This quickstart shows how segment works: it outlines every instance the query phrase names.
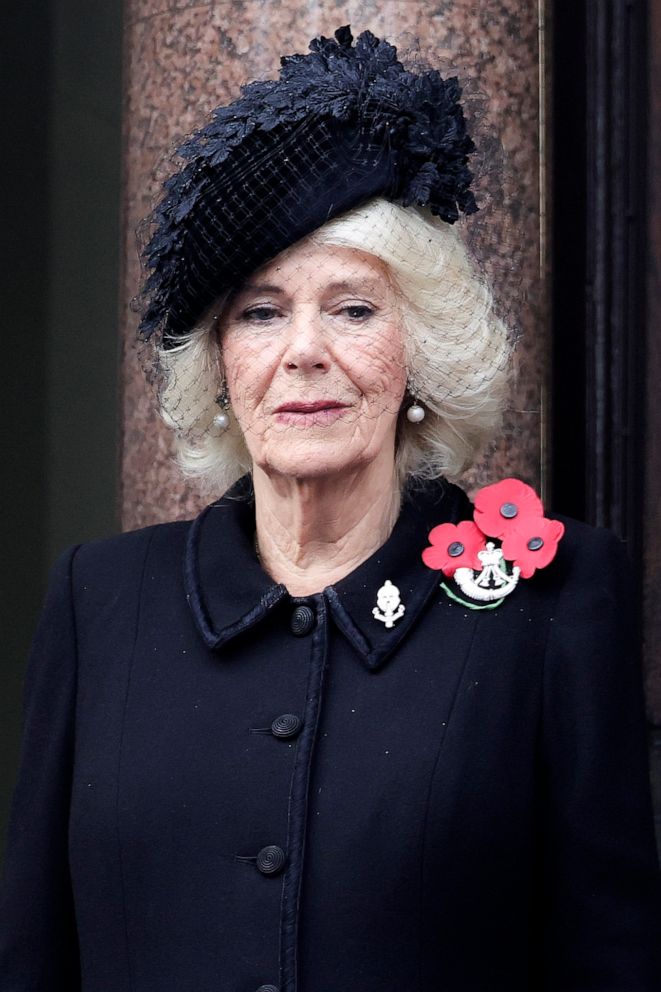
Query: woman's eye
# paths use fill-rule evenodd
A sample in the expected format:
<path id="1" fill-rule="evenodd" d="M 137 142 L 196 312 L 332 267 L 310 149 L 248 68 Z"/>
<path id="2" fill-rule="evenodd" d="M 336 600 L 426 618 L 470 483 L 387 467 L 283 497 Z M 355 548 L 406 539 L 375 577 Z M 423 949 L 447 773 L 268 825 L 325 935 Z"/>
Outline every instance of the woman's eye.
<path id="1" fill-rule="evenodd" d="M 367 305 L 362 304 L 360 305 L 352 305 L 342 308 L 341 313 L 346 314 L 351 320 L 362 320 L 372 315 L 374 312 L 373 308 Z"/>
<path id="2" fill-rule="evenodd" d="M 277 316 L 278 312 L 276 308 L 268 306 L 258 306 L 244 311 L 242 315 L 242 319 L 257 322 L 264 322 Z"/>

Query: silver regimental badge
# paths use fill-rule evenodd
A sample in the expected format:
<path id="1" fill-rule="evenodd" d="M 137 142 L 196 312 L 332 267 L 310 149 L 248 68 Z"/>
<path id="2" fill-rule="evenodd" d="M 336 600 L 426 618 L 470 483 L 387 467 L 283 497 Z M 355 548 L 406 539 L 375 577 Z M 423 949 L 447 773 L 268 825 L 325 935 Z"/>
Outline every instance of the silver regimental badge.
<path id="1" fill-rule="evenodd" d="M 377 606 L 372 611 L 374 618 L 383 623 L 386 628 L 392 628 L 397 620 L 398 620 L 405 614 L 405 607 L 401 602 L 399 589 L 389 579 L 384 584 L 377 592 Z"/>
<path id="2" fill-rule="evenodd" d="M 478 557 L 482 565 L 481 571 L 477 572 L 471 568 L 461 567 L 456 569 L 453 578 L 463 593 L 475 600 L 482 602 L 493 602 L 501 600 L 514 590 L 519 580 L 520 570 L 519 566 L 513 566 L 511 574 L 507 572 L 504 558 L 500 548 L 496 548 L 493 542 L 489 541 L 486 545 L 486 549 L 478 552 Z"/>

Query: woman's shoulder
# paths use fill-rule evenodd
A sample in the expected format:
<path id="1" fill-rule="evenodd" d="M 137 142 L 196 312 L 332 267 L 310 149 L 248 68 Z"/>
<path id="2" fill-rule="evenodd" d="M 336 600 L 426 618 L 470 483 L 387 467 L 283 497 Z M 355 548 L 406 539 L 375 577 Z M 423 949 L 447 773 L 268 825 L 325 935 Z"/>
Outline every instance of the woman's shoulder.
<path id="1" fill-rule="evenodd" d="M 612 531 L 606 528 L 589 524 L 564 515 L 549 512 L 548 517 L 561 522 L 564 527 L 564 532 L 558 546 L 558 564 L 573 575 L 590 574 L 604 577 L 608 574 L 628 573 L 631 568 L 626 543 Z"/>
<path id="2" fill-rule="evenodd" d="M 625 542 L 609 529 L 590 525 L 567 516 L 549 512 L 548 517 L 564 524 L 564 532 L 558 544 L 557 553 L 549 567 L 537 572 L 529 581 L 547 604 L 547 615 L 553 617 L 556 636 L 567 637 L 570 631 L 572 639 L 582 630 L 586 637 L 598 639 L 597 630 L 609 631 L 613 623 L 626 627 L 633 614 L 633 604 L 636 597 L 635 563 L 631 563 Z"/>
<path id="3" fill-rule="evenodd" d="M 134 557 L 143 555 L 146 549 L 156 545 L 164 548 L 179 547 L 185 542 L 193 520 L 186 520 L 154 524 L 144 527 L 119 533 L 106 537 L 92 540 L 79 544 L 76 551 L 76 560 L 98 565 L 110 565 L 114 562 L 122 562 Z"/>
<path id="4" fill-rule="evenodd" d="M 90 592 L 94 590 L 101 596 L 121 587 L 139 585 L 148 562 L 152 570 L 163 572 L 171 566 L 180 571 L 187 539 L 193 520 L 164 522 L 129 531 L 72 545 L 61 552 L 54 564 L 51 573 L 51 584 L 68 575 L 74 597 L 81 592 Z"/>

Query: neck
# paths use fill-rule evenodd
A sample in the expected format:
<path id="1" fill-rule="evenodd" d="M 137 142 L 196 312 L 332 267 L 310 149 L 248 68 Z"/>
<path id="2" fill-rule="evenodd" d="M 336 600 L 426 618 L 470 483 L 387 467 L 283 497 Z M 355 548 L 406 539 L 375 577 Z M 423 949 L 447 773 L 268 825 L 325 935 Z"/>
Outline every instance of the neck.
<path id="1" fill-rule="evenodd" d="M 399 513 L 400 496 L 393 465 L 391 461 L 382 465 L 372 463 L 364 468 L 343 475 L 316 479 L 300 479 L 269 475 L 255 466 L 253 477 L 255 496 L 257 539 L 262 566 L 274 580 L 285 585 L 292 596 L 310 595 L 343 578 L 378 549 L 388 539 Z"/>

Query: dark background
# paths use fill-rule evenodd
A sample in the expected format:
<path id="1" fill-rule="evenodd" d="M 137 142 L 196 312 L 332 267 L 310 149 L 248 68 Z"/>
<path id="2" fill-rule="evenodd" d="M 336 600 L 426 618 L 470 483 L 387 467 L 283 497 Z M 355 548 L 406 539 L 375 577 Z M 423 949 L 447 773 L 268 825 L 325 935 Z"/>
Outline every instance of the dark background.
<path id="1" fill-rule="evenodd" d="M 4 455 L 0 687 L 6 719 L 0 728 L 0 850 L 18 758 L 24 661 L 54 555 L 68 545 L 119 530 L 119 307 L 122 128 L 122 4 L 116 0 L 91 5 L 80 0 L 31 0 L 4 6 L 0 18 L 1 69 L 5 127 L 0 215 L 5 223 L 0 274 L 5 355 L 1 417 Z M 659 283 L 658 105 L 661 14 L 657 0 L 576 0 L 571 5 L 550 1 L 549 149 L 553 381 L 549 438 L 552 508 L 616 530 L 627 542 L 636 571 L 648 666 L 658 671 L 661 631 L 655 599 L 661 573 L 655 542 L 661 547 L 661 453 L 659 449 L 661 352 L 656 326 Z M 652 768 L 661 791 L 661 729 L 650 724 Z"/>
<path id="2" fill-rule="evenodd" d="M 24 662 L 49 569 L 57 553 L 72 543 L 118 530 L 118 299 L 120 240 L 122 8 L 117 0 L 90 3 L 83 0 L 24 0 L 0 6 L 0 87 L 4 123 L 0 208 L 3 230 L 0 271 L 3 357 L 1 430 L 4 468 L 2 488 L 2 569 L 0 685 L 3 718 L 0 723 L 0 848 L 4 850 L 5 822 L 18 759 Z"/>

